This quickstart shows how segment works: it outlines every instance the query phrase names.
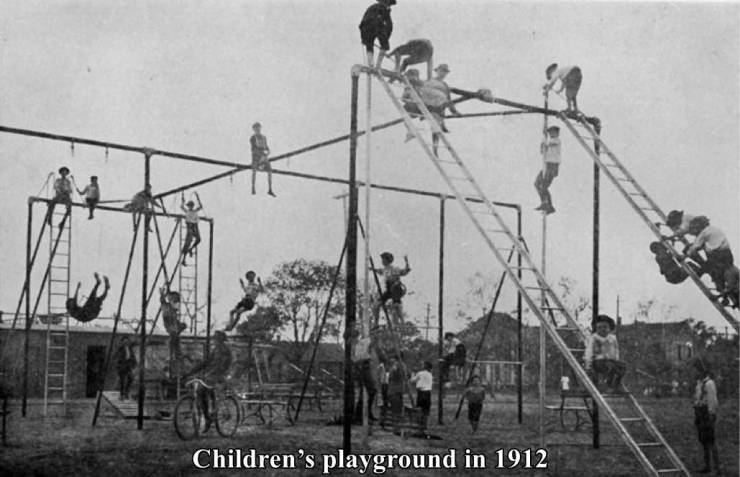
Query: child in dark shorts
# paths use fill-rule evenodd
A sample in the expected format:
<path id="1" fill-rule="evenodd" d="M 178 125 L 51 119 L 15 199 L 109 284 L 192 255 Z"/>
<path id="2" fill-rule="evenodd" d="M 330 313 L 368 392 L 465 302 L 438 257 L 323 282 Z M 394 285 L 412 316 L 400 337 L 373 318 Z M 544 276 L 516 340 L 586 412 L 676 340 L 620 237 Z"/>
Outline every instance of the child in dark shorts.
<path id="1" fill-rule="evenodd" d="M 79 321 L 85 323 L 93 320 L 99 316 L 103 302 L 107 296 L 108 291 L 110 287 L 108 277 L 103 277 L 105 285 L 103 295 L 97 296 L 97 290 L 101 282 L 100 277 L 98 273 L 94 273 L 96 282 L 87 299 L 81 308 L 77 303 L 78 294 L 81 287 L 80 281 L 78 283 L 74 296 L 67 299 L 66 306 L 69 315 Z"/>
<path id="2" fill-rule="evenodd" d="M 260 293 L 265 291 L 260 278 L 257 278 L 257 282 L 255 283 L 256 272 L 250 270 L 245 275 L 247 281 L 246 285 L 240 277 L 240 283 L 245 295 L 240 301 L 230 312 L 230 317 L 229 322 L 224 331 L 231 331 L 237 324 L 242 314 L 253 309 L 255 304 L 255 300 Z"/>
<path id="3" fill-rule="evenodd" d="M 365 46 L 367 58 L 367 67 L 380 69 L 382 61 L 390 47 L 389 42 L 393 27 L 391 16 L 391 6 L 396 4 L 396 0 L 377 0 L 376 3 L 367 8 L 359 26 L 361 37 L 361 42 Z M 375 67 L 373 64 L 374 43 L 377 38 L 380 44 L 380 51 Z"/>
<path id="4" fill-rule="evenodd" d="M 471 424 L 472 430 L 475 434 L 479 426 L 479 422 L 485 397 L 485 389 L 481 382 L 480 376 L 476 375 L 472 377 L 470 385 L 465 392 L 465 397 L 468 402 L 468 418 Z"/>

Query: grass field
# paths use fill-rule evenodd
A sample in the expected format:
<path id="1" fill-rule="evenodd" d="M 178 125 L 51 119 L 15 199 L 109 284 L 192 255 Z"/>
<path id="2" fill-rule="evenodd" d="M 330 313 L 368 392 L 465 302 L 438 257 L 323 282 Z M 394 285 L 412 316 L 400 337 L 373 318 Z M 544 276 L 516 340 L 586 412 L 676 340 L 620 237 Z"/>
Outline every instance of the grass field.
<path id="1" fill-rule="evenodd" d="M 32 402 L 28 418 L 21 418 L 17 401 L 12 403 L 9 424 L 9 446 L 0 450 L 0 475 L 75 475 L 79 476 L 200 475 L 215 473 L 222 475 L 321 475 L 321 453 L 335 454 L 342 443 L 342 427 L 325 425 L 332 411 L 321 415 L 311 410 L 303 414 L 299 423 L 291 427 L 285 420 L 278 420 L 272 428 L 261 425 L 242 426 L 231 439 L 219 438 L 214 431 L 196 441 L 181 442 L 176 435 L 171 421 L 145 420 L 143 431 L 136 430 L 136 421 L 104 418 L 93 429 L 90 424 L 94 400 L 77 401 L 70 406 L 67 418 L 41 418 L 39 403 Z M 450 470 L 418 469 L 413 470 L 389 469 L 382 475 L 442 476 L 454 474 L 477 475 L 630 476 L 645 475 L 634 457 L 620 441 L 607 421 L 602 416 L 602 447 L 598 451 L 590 447 L 591 435 L 589 431 L 564 433 L 557 422 L 547 427 L 552 431 L 547 434 L 548 468 L 539 472 L 523 469 L 495 470 L 496 450 L 538 448 L 536 402 L 532 397 L 525 402 L 524 425 L 516 423 L 516 405 L 513 396 L 497 396 L 495 400 L 488 400 L 484 409 L 481 428 L 477 434 L 472 434 L 464 412 L 458 421 L 453 421 L 454 405 L 451 401 L 446 408 L 447 425 L 438 426 L 434 417 L 429 432 L 441 436 L 443 440 L 404 439 L 377 428 L 365 444 L 362 428 L 353 428 L 353 452 L 367 454 L 420 454 L 447 453 L 449 448 L 456 450 L 458 468 Z M 688 399 L 642 399 L 651 417 L 692 473 L 702 466 L 700 450 L 695 434 L 691 404 Z M 297 469 L 200 471 L 192 465 L 192 453 L 198 448 L 217 448 L 224 453 L 228 448 L 254 449 L 261 454 L 295 454 L 300 450 L 317 456 L 317 468 L 304 469 L 305 458 L 297 460 Z M 717 425 L 717 434 L 724 475 L 738 475 L 738 402 L 723 402 Z M 486 456 L 486 470 L 462 469 L 465 449 Z M 335 470 L 330 475 L 358 475 L 357 470 Z M 364 475 L 372 475 L 372 468 Z M 433 405 L 433 417 L 437 411 Z"/>

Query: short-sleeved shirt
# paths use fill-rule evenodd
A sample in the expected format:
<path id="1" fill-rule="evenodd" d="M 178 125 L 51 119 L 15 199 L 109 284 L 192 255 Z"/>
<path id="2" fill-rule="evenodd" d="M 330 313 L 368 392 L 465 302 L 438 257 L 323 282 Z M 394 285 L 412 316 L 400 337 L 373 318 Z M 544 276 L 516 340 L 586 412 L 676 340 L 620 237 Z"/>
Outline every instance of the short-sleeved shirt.
<path id="1" fill-rule="evenodd" d="M 185 222 L 189 224 L 197 224 L 198 222 L 198 212 L 195 210 L 186 209 L 184 212 L 185 218 Z"/>
<path id="2" fill-rule="evenodd" d="M 395 282 L 400 281 L 400 277 L 406 275 L 406 270 L 392 265 L 383 268 L 383 272 L 382 273 L 384 280 L 386 284 Z"/>
<path id="3" fill-rule="evenodd" d="M 560 164 L 561 160 L 561 142 L 559 138 L 554 138 L 548 137 L 542 141 L 541 149 L 543 154 L 543 161 L 546 163 L 556 164 Z"/>
<path id="4" fill-rule="evenodd" d="M 266 136 L 259 134 L 259 135 L 255 134 L 250 137 L 251 150 L 253 156 L 261 156 L 266 155 L 269 151 L 267 144 Z"/>
<path id="5" fill-rule="evenodd" d="M 55 193 L 57 197 L 67 197 L 71 196 L 72 192 L 72 187 L 71 183 L 69 179 L 59 177 L 61 178 L 56 179 L 54 183 L 54 187 Z"/>
<path id="6" fill-rule="evenodd" d="M 690 223 L 695 217 L 694 215 L 690 215 L 683 212 L 681 223 L 676 227 L 671 228 L 676 234 L 681 235 L 688 233 L 690 225 Z"/>
<path id="7" fill-rule="evenodd" d="M 368 336 L 357 340 L 353 349 L 353 360 L 357 362 L 371 359 L 371 340 Z"/>
<path id="8" fill-rule="evenodd" d="M 715 226 L 709 225 L 701 231 L 694 241 L 693 246 L 697 249 L 703 247 L 708 253 L 716 250 L 729 249 L 729 243 L 724 233 Z"/>
<path id="9" fill-rule="evenodd" d="M 86 199 L 97 200 L 100 198 L 100 193 L 99 186 L 91 183 L 84 188 L 82 192 Z"/>
<path id="10" fill-rule="evenodd" d="M 432 391 L 433 378 L 432 373 L 427 370 L 423 370 L 416 373 L 411 379 L 411 380 L 419 391 Z"/>
<path id="11" fill-rule="evenodd" d="M 455 337 L 450 340 L 445 340 L 444 345 L 444 354 L 447 355 L 454 355 L 456 351 L 457 347 L 462 342 L 457 338 Z"/>
<path id="12" fill-rule="evenodd" d="M 248 282 L 246 283 L 244 293 L 246 298 L 247 297 L 251 298 L 254 300 L 256 299 L 260 292 L 260 287 L 258 283 L 250 282 L 252 283 Z"/>

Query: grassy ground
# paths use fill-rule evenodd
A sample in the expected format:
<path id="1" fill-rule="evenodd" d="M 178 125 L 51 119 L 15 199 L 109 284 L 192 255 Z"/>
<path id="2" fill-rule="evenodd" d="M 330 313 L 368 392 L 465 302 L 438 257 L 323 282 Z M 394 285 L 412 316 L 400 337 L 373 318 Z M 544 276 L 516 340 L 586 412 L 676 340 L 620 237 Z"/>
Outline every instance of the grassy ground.
<path id="1" fill-rule="evenodd" d="M 198 441 L 183 442 L 177 438 L 171 421 L 145 421 L 143 430 L 137 430 L 135 421 L 105 418 L 93 429 L 90 424 L 93 404 L 93 400 L 77 402 L 70 407 L 67 418 L 41 418 L 39 403 L 32 403 L 28 418 L 21 418 L 17 403 L 13 402 L 9 426 L 9 447 L 0 450 L 0 475 L 73 475 L 82 476 L 191 475 L 204 474 L 192 466 L 192 452 L 200 447 L 217 448 L 224 453 L 228 448 L 253 449 L 262 454 L 296 454 L 299 448 L 308 454 L 336 453 L 342 442 L 342 427 L 325 425 L 330 413 L 320 414 L 310 410 L 303 415 L 300 423 L 293 427 L 280 419 L 272 429 L 261 425 L 244 426 L 230 439 L 219 438 L 213 431 Z M 480 432 L 472 434 L 463 412 L 459 421 L 453 421 L 454 406 L 451 402 L 446 410 L 448 425 L 438 426 L 434 418 L 429 432 L 442 436 L 443 440 L 403 439 L 380 429 L 364 444 L 362 428 L 353 428 L 353 452 L 358 453 L 387 454 L 445 454 L 450 449 L 456 449 L 458 468 L 453 470 L 416 469 L 410 470 L 389 469 L 384 475 L 442 476 L 451 474 L 496 475 L 520 475 L 535 474 L 534 470 L 493 471 L 496 449 L 536 448 L 538 440 L 536 407 L 534 403 L 525 405 L 524 426 L 516 423 L 516 404 L 512 396 L 497 396 L 496 400 L 486 402 Z M 590 432 L 563 432 L 556 422 L 547 436 L 548 468 L 538 475 L 577 476 L 623 476 L 644 475 L 632 454 L 618 440 L 610 425 L 602 418 L 602 448 L 596 451 L 590 447 Z M 703 466 L 696 439 L 690 402 L 684 399 L 645 399 L 642 403 L 689 470 L 694 471 Z M 724 402 L 716 428 L 724 475 L 738 475 L 738 414 L 736 402 Z M 298 469 L 265 471 L 219 470 L 221 475 L 317 475 L 321 474 L 321 461 L 318 457 L 317 468 L 305 470 L 303 460 L 297 460 Z M 465 449 L 486 456 L 487 470 L 462 469 Z M 337 470 L 331 475 L 357 475 L 356 471 Z"/>

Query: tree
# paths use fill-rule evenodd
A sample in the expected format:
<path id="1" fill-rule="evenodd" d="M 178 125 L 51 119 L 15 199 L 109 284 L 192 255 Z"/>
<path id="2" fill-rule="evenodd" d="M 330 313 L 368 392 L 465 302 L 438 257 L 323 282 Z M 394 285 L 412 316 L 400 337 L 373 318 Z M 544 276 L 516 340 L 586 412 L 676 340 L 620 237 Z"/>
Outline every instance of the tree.
<path id="1" fill-rule="evenodd" d="M 293 350 L 288 357 L 295 363 L 299 361 L 311 340 L 315 341 L 322 318 L 327 299 L 335 276 L 336 268 L 324 261 L 299 259 L 279 264 L 265 281 L 266 294 L 272 306 L 281 318 L 282 330 L 291 337 L 294 344 Z M 344 311 L 344 279 L 340 276 L 337 281 L 322 336 L 337 336 L 339 328 L 339 321 Z"/>
<path id="2" fill-rule="evenodd" d="M 258 306 L 248 318 L 237 326 L 237 334 L 247 337 L 251 340 L 256 341 L 268 342 L 272 341 L 279 330 L 285 324 L 286 318 L 280 314 L 279 310 L 274 306 Z"/>

